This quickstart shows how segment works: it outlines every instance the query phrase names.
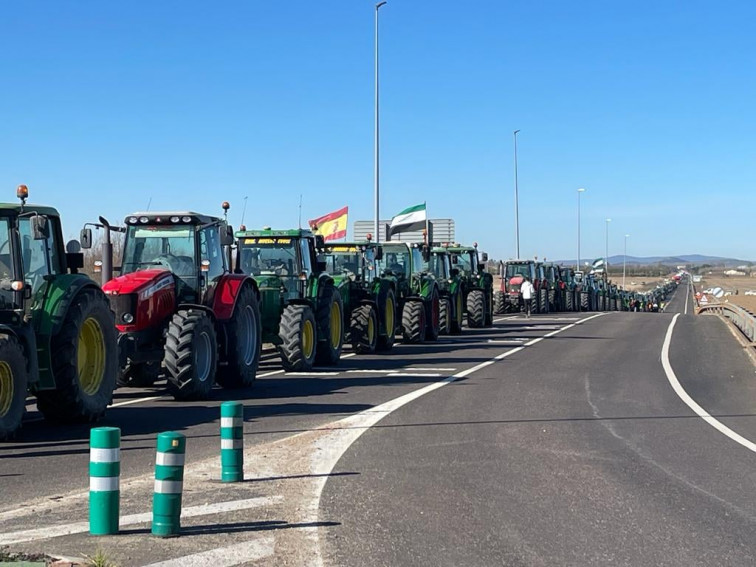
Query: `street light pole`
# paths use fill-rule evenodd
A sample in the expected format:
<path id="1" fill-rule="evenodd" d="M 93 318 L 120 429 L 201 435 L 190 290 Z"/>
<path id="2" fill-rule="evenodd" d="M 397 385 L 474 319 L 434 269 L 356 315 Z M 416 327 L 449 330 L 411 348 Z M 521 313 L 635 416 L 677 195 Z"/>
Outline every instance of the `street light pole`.
<path id="1" fill-rule="evenodd" d="M 625 285 L 626 267 L 627 242 L 628 237 L 630 236 L 629 234 L 625 234 L 624 243 L 623 264 L 623 283 L 622 285 L 623 289 L 626 289 Z"/>
<path id="2" fill-rule="evenodd" d="M 379 17 L 378 19 L 379 9 L 388 2 L 384 0 L 375 4 L 375 40 L 374 55 L 375 59 L 374 63 L 375 73 L 374 83 L 375 89 L 374 98 L 375 102 L 374 115 L 374 201 L 374 237 L 376 242 L 380 242 L 379 221 L 379 121 L 379 38 L 378 31 Z"/>
<path id="3" fill-rule="evenodd" d="M 577 208 L 578 215 L 577 238 L 577 259 L 576 272 L 580 270 L 580 246 L 581 242 L 580 233 L 581 224 L 580 219 L 580 197 L 583 192 L 585 192 L 585 188 L 577 188 L 578 196 L 578 210 Z"/>
<path id="4" fill-rule="evenodd" d="M 605 238 L 605 253 L 604 264 L 605 274 L 608 280 L 608 245 L 609 237 L 608 239 L 609 223 L 611 222 L 611 218 L 607 218 L 605 222 L 606 222 Z"/>
<path id="5" fill-rule="evenodd" d="M 515 217 L 516 239 L 516 258 L 519 259 L 520 255 L 519 228 L 519 214 L 518 191 L 518 180 L 517 157 L 517 133 L 521 131 L 518 129 L 513 132 L 514 142 L 514 170 L 515 192 Z"/>

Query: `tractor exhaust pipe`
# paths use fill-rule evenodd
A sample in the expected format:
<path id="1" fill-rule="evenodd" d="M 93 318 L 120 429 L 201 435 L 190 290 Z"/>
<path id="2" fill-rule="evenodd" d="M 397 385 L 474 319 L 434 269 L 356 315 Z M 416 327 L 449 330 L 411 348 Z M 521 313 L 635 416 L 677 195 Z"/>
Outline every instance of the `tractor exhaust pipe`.
<path id="1" fill-rule="evenodd" d="M 105 230 L 104 233 L 104 239 L 102 245 L 102 267 L 101 280 L 103 285 L 110 281 L 113 277 L 113 249 L 110 232 L 111 231 L 111 227 L 109 223 L 104 217 L 100 216 L 99 220 Z"/>

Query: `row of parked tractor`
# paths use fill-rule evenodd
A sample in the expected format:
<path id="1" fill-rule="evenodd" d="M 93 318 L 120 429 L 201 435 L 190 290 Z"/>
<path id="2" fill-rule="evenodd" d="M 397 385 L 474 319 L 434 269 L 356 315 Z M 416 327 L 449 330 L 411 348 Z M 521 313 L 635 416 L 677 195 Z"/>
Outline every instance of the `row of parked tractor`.
<path id="1" fill-rule="evenodd" d="M 677 284 L 673 281 L 661 284 L 648 291 L 628 291 L 611 282 L 603 269 L 586 273 L 553 263 L 541 262 L 534 260 L 511 260 L 504 263 L 501 270 L 501 283 L 494 295 L 494 313 L 501 314 L 521 311 L 524 306 L 520 288 L 526 278 L 532 283 L 535 291 L 531 300 L 531 313 L 544 313 L 564 311 L 625 311 L 644 310 L 647 305 L 661 305 Z"/>
<path id="2" fill-rule="evenodd" d="M 20 426 L 28 393 L 36 397 L 38 410 L 49 420 L 81 422 L 92 421 L 103 415 L 117 386 L 147 387 L 162 377 L 176 400 L 207 399 L 215 383 L 224 388 L 244 388 L 254 383 L 264 343 L 274 345 L 284 370 L 300 372 L 337 364 L 346 342 L 358 353 L 388 352 L 397 340 L 412 343 L 437 340 L 440 335 L 462 333 L 463 322 L 470 328 L 492 326 L 494 309 L 493 277 L 485 271 L 486 254 L 479 254 L 477 247 L 446 243 L 372 242 L 328 243 L 308 230 L 233 230 L 224 217 L 181 211 L 135 213 L 127 216 L 122 226 L 113 226 L 104 217 L 82 229 L 80 239 L 64 246 L 59 215 L 54 208 L 26 204 L 28 189 L 21 185 L 17 192 L 21 205 L 0 203 L 0 439 L 12 436 Z M 103 231 L 101 255 L 102 284 L 78 272 L 83 268 L 83 249 L 93 247 L 92 227 Z M 111 241 L 112 233 L 123 233 L 122 258 L 116 268 Z"/>

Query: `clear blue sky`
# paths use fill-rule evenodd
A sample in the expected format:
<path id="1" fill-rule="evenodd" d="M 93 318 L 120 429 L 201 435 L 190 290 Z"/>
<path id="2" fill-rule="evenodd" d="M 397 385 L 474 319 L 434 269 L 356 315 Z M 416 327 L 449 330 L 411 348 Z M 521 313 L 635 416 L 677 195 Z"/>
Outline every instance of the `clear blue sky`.
<path id="1" fill-rule="evenodd" d="M 620 254 L 628 232 L 628 253 L 636 256 L 699 253 L 756 259 L 754 223 L 756 167 L 756 2 L 555 2 L 390 0 L 381 10 L 382 212 L 387 216 L 425 200 L 431 217 L 454 217 L 459 241 L 477 241 L 497 259 L 514 255 L 513 129 L 522 129 L 518 136 L 522 256 L 576 257 L 577 187 L 587 188 L 582 198 L 582 257 L 603 256 L 605 219 L 610 216 L 610 254 Z M 115 221 L 151 202 L 151 209 L 192 209 L 214 214 L 223 198 L 232 202 L 231 219 L 238 226 L 244 196 L 249 196 L 245 224 L 296 227 L 300 192 L 305 220 L 349 204 L 351 221 L 373 218 L 373 2 L 360 0 L 201 2 L 188 1 L 72 2 L 4 2 L 0 28 L 2 131 L 0 138 L 0 177 L 9 201 L 18 182 L 28 184 L 34 201 L 59 206 L 67 235 L 77 234 L 81 224 L 102 214 Z"/>

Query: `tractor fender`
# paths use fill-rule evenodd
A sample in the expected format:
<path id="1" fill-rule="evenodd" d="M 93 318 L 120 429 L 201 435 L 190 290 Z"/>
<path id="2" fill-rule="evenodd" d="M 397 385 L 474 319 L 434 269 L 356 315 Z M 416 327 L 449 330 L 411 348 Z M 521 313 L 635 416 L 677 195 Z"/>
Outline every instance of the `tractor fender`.
<path id="1" fill-rule="evenodd" d="M 10 325 L 0 324 L 0 334 L 11 335 L 15 337 L 22 346 L 27 363 L 28 381 L 28 385 L 36 384 L 39 380 L 39 367 L 37 357 L 37 349 L 36 336 L 31 325 L 8 326 Z"/>
<path id="2" fill-rule="evenodd" d="M 214 287 L 212 291 L 208 296 L 206 303 L 212 311 L 216 320 L 220 322 L 224 322 L 230 320 L 233 314 L 238 296 L 242 286 L 251 286 L 258 301 L 260 300 L 260 291 L 254 279 L 249 276 L 241 274 L 231 274 L 229 273 L 222 276 Z"/>
<path id="3" fill-rule="evenodd" d="M 317 298 L 319 299 L 323 289 L 325 289 L 329 284 L 336 286 L 333 279 L 329 274 L 322 273 L 316 278 L 310 278 L 310 281 L 308 285 L 308 297 L 313 299 Z"/>

